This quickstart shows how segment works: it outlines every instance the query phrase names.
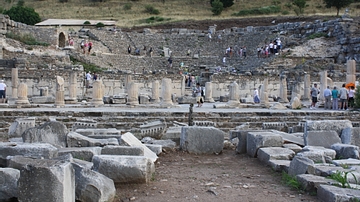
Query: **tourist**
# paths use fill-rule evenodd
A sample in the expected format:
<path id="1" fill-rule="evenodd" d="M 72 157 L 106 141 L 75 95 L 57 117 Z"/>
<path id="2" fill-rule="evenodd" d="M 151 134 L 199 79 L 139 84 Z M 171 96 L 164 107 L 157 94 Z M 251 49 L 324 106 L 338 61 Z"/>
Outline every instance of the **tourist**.
<path id="1" fill-rule="evenodd" d="M 5 83 L 4 84 L 4 80 L 1 80 L 0 83 L 0 103 L 5 103 L 6 99 L 6 87 L 7 87 Z"/>
<path id="2" fill-rule="evenodd" d="M 220 33 L 217 38 L 219 43 L 220 41 L 221 43 L 222 38 Z"/>
<path id="3" fill-rule="evenodd" d="M 210 31 L 208 34 L 208 38 L 210 42 L 212 38 L 211 33 Z"/>
<path id="4" fill-rule="evenodd" d="M 153 48 L 151 46 L 149 50 L 150 57 L 154 56 L 153 55 Z"/>
<path id="5" fill-rule="evenodd" d="M 74 39 L 72 38 L 70 38 L 69 42 L 69 46 L 73 46 L 74 44 Z"/>
<path id="6" fill-rule="evenodd" d="M 240 47 L 239 53 L 240 59 L 243 55 L 243 49 L 244 48 Z"/>
<path id="7" fill-rule="evenodd" d="M 129 55 L 130 53 L 131 55 L 131 46 L 129 45 L 127 49 Z"/>
<path id="8" fill-rule="evenodd" d="M 224 68 L 226 65 L 226 57 L 224 56 L 222 60 Z"/>
<path id="9" fill-rule="evenodd" d="M 169 57 L 168 60 L 168 67 L 171 68 L 172 68 L 172 65 L 173 61 L 171 57 Z"/>
<path id="10" fill-rule="evenodd" d="M 274 46 L 273 42 L 270 42 L 269 47 L 270 54 L 273 54 L 274 52 Z"/>
<path id="11" fill-rule="evenodd" d="M 353 108 L 355 103 L 354 96 L 355 98 L 355 87 L 353 86 L 351 86 L 349 91 L 348 98 L 349 96 L 348 101 L 348 108 Z"/>
<path id="12" fill-rule="evenodd" d="M 86 88 L 90 88 L 90 81 L 92 78 L 90 70 L 86 75 Z"/>
<path id="13" fill-rule="evenodd" d="M 94 82 L 95 81 L 97 80 L 97 76 L 96 73 L 94 73 L 93 78 Z"/>
<path id="14" fill-rule="evenodd" d="M 86 41 L 84 45 L 83 52 L 83 54 L 86 54 L 86 51 L 89 44 L 88 45 L 88 41 Z"/>
<path id="15" fill-rule="evenodd" d="M 147 47 L 145 45 L 143 46 L 144 56 L 146 56 L 147 51 Z"/>
<path id="16" fill-rule="evenodd" d="M 317 97 L 320 92 L 318 88 L 317 89 L 317 84 L 315 82 L 313 89 L 312 87 L 310 94 L 311 92 L 312 101 L 312 105 L 311 103 L 310 109 L 316 109 Z"/>
<path id="17" fill-rule="evenodd" d="M 246 51 L 247 53 L 246 48 L 246 46 L 244 46 L 242 51 L 243 53 L 244 58 L 248 57 L 247 56 Z"/>
<path id="18" fill-rule="evenodd" d="M 83 38 L 80 43 L 81 51 L 84 52 L 85 41 Z"/>
<path id="19" fill-rule="evenodd" d="M 331 101 L 332 93 L 329 86 L 326 86 L 328 87 L 324 90 L 323 94 L 325 98 L 324 110 L 325 109 L 331 109 Z"/>
<path id="20" fill-rule="evenodd" d="M 254 95 L 254 103 L 260 103 L 259 93 L 257 89 L 258 88 L 254 88 L 253 97 Z"/>
<path id="21" fill-rule="evenodd" d="M 186 53 L 187 57 L 190 57 L 191 53 L 191 50 L 189 48 L 187 51 L 187 55 Z"/>
<path id="22" fill-rule="evenodd" d="M 196 93 L 196 101 L 198 105 L 197 107 L 201 107 L 203 103 L 203 99 L 201 95 L 201 92 L 202 90 L 200 86 L 200 83 L 198 83 L 197 82 L 195 91 Z"/>
<path id="23" fill-rule="evenodd" d="M 334 110 L 338 110 L 338 101 L 339 93 L 336 86 L 335 85 L 332 91 L 332 109 Z"/>
<path id="24" fill-rule="evenodd" d="M 140 50 L 141 49 L 137 48 L 135 50 L 135 55 L 140 55 Z"/>
<path id="25" fill-rule="evenodd" d="M 89 56 L 93 45 L 91 41 L 89 41 L 88 44 L 88 54 Z"/>
<path id="26" fill-rule="evenodd" d="M 257 56 L 259 59 L 261 54 L 262 48 L 258 47 L 257 47 Z"/>
<path id="27" fill-rule="evenodd" d="M 339 94 L 341 106 L 340 105 L 340 110 L 346 110 L 347 108 L 347 102 L 346 104 L 348 97 L 348 90 L 344 87 L 347 85 L 343 84 L 341 89 L 340 90 Z"/>

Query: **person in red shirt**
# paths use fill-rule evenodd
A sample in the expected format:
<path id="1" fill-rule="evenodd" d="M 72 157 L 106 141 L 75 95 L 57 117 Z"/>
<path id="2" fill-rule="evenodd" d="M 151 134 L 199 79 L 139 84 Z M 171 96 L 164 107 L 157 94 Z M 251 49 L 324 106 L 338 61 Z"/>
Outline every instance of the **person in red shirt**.
<path id="1" fill-rule="evenodd" d="M 88 44 L 88 54 L 90 55 L 91 50 L 93 45 L 91 41 L 89 41 Z"/>

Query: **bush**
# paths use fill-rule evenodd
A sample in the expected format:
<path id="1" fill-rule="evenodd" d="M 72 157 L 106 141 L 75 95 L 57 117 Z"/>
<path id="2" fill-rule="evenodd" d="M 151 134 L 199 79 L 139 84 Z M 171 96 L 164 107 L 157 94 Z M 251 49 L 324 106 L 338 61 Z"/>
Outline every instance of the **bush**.
<path id="1" fill-rule="evenodd" d="M 320 32 L 312 34 L 306 38 L 310 39 L 313 39 L 323 37 L 327 37 L 329 36 L 325 33 Z"/>
<path id="2" fill-rule="evenodd" d="M 214 0 L 212 3 L 211 7 L 212 6 L 211 12 L 212 10 L 214 16 L 215 15 L 220 15 L 222 12 L 224 8 L 223 5 L 222 1 L 221 3 L 220 0 Z"/>
<path id="3" fill-rule="evenodd" d="M 255 8 L 246 10 L 241 10 L 237 13 L 232 14 L 235 16 L 258 15 L 266 15 L 270 14 L 279 13 L 281 12 L 281 7 L 279 6 L 271 5 L 273 6 L 268 6 L 259 8 Z"/>
<path id="4" fill-rule="evenodd" d="M 355 103 L 355 108 L 358 108 L 359 110 L 360 106 L 360 86 L 357 86 L 355 90 L 355 99 L 354 97 Z"/>
<path id="5" fill-rule="evenodd" d="M 84 72 L 101 72 L 105 69 L 103 69 L 95 65 L 82 62 L 78 60 L 72 56 L 70 54 L 70 62 L 71 60 L 74 64 L 78 65 L 82 65 L 84 68 Z"/>
<path id="6" fill-rule="evenodd" d="M 131 10 L 132 6 L 132 4 L 131 3 L 127 3 L 123 6 L 123 10 Z"/>
<path id="7" fill-rule="evenodd" d="M 24 23 L 28 25 L 34 25 L 37 23 L 41 22 L 41 19 L 39 15 L 33 8 L 20 6 L 14 6 L 9 10 L 5 10 L 3 13 L 7 15 L 9 15 L 10 19 L 15 20 L 13 21 Z"/>
<path id="8" fill-rule="evenodd" d="M 105 26 L 102 22 L 98 22 L 96 25 L 97 28 L 104 27 Z"/>
<path id="9" fill-rule="evenodd" d="M 92 24 L 88 21 L 86 21 L 82 24 L 87 25 L 89 25 Z"/>
<path id="10" fill-rule="evenodd" d="M 153 15 L 152 17 L 145 19 L 145 23 L 149 23 L 147 24 L 158 22 L 167 21 L 171 19 L 172 18 L 167 18 L 159 17 L 155 16 L 155 18 Z"/>
<path id="11" fill-rule="evenodd" d="M 223 8 L 227 8 L 232 6 L 234 3 L 234 1 L 232 0 L 218 0 L 223 4 Z M 210 3 L 213 8 L 213 2 L 216 0 L 210 0 Z"/>
<path id="12" fill-rule="evenodd" d="M 25 34 L 19 35 L 12 32 L 7 32 L 6 35 L 7 38 L 10 38 L 21 42 L 28 45 L 36 45 L 45 46 L 49 46 L 49 44 L 44 42 L 40 42 L 36 40 L 33 36 L 29 34 Z"/>
<path id="13" fill-rule="evenodd" d="M 154 7 L 150 5 L 146 5 L 145 8 L 145 12 L 151 14 L 157 15 L 161 13 L 160 12 L 159 10 L 154 8 Z"/>

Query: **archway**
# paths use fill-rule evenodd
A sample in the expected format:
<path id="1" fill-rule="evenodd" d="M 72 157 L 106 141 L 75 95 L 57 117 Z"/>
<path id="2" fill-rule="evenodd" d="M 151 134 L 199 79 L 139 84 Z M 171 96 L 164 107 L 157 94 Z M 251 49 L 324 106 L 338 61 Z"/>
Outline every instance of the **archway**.
<path id="1" fill-rule="evenodd" d="M 59 39 L 58 46 L 61 47 L 65 47 L 65 43 L 66 39 L 65 41 L 65 36 L 63 32 L 62 31 L 59 35 Z"/>

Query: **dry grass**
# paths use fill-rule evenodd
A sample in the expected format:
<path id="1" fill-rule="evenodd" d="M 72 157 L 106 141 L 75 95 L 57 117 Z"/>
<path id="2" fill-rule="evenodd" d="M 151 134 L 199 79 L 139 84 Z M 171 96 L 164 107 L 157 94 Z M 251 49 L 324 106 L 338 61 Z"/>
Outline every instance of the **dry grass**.
<path id="1" fill-rule="evenodd" d="M 231 7 L 227 9 L 219 16 L 213 16 L 210 10 L 210 5 L 209 0 L 163 0 L 151 0 L 141 0 L 137 1 L 123 0 L 105 0 L 105 2 L 95 2 L 95 0 L 70 0 L 66 3 L 62 3 L 58 0 L 27 0 L 24 5 L 32 7 L 38 12 L 43 19 L 54 18 L 77 19 L 93 19 L 116 20 L 118 26 L 132 26 L 141 25 L 140 20 L 146 19 L 154 15 L 144 13 L 144 9 L 145 5 L 151 5 L 160 11 L 160 16 L 166 18 L 171 18 L 171 21 L 190 20 L 221 19 L 230 18 L 232 14 L 244 9 L 254 8 L 258 7 L 269 6 L 273 4 L 274 0 L 235 0 L 235 4 Z M 336 9 L 326 9 L 322 0 L 311 0 L 307 2 L 309 6 L 305 10 L 305 15 L 336 15 Z M 280 4 L 283 10 L 289 11 L 289 15 L 295 15 L 292 8 L 284 6 L 291 0 L 277 0 Z M 360 3 L 351 5 L 352 10 L 351 13 L 354 16 L 359 16 L 360 12 Z M 8 9 L 17 3 L 13 0 L 3 0 L 2 7 Z M 124 5 L 130 3 L 132 6 L 131 10 L 123 10 Z M 345 12 L 342 9 L 341 13 Z"/>

